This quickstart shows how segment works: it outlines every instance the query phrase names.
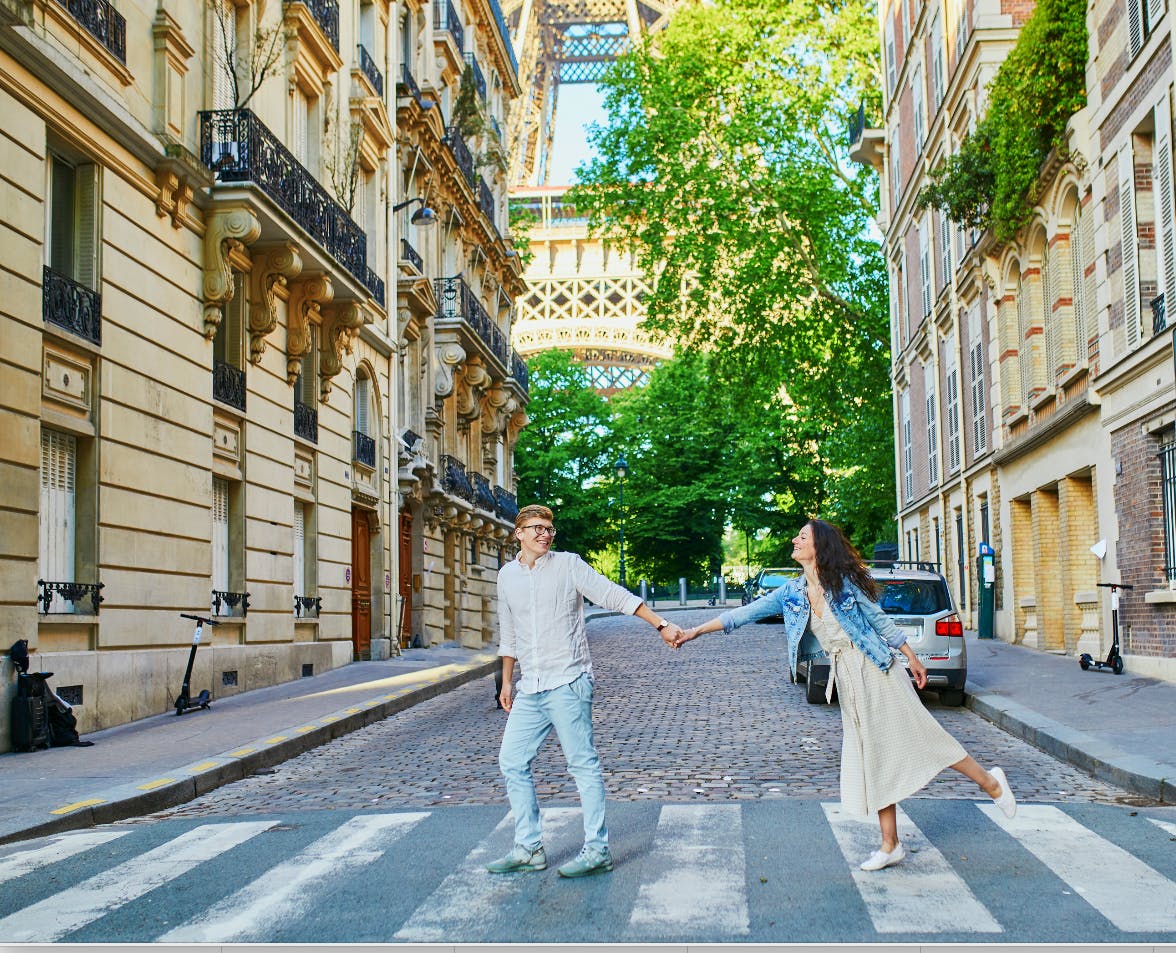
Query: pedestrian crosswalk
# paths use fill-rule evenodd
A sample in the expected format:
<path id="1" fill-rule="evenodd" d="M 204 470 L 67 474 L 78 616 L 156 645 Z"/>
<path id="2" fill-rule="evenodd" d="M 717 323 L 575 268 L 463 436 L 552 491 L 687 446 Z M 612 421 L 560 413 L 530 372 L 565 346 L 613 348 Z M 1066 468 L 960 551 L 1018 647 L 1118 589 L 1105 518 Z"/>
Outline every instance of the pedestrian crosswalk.
<path id="1" fill-rule="evenodd" d="M 877 822 L 851 816 L 835 803 L 792 801 L 753 805 L 731 803 L 612 805 L 614 873 L 581 881 L 561 882 L 554 871 L 494 876 L 484 865 L 510 848 L 514 834 L 511 817 L 484 807 L 194 821 L 178 820 L 67 833 L 0 849 L 0 941 L 223 943 L 274 942 L 310 934 L 322 942 L 487 942 L 522 941 L 673 942 L 939 939 L 1042 943 L 1064 918 L 1078 937 L 1176 941 L 1176 824 L 1162 817 L 1135 816 L 1116 809 L 1025 804 L 1010 821 L 988 804 L 908 802 L 898 815 L 900 837 L 909 852 L 904 863 L 880 872 L 861 872 L 857 866 L 878 844 Z M 555 806 L 542 811 L 544 840 L 552 867 L 576 854 L 583 834 L 579 808 Z"/>

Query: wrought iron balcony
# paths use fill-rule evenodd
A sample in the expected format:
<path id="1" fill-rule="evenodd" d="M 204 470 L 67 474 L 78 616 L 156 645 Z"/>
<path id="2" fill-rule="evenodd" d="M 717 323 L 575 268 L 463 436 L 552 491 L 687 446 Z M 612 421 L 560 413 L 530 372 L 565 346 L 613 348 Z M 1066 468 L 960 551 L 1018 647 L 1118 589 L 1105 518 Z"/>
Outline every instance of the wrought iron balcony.
<path id="1" fill-rule="evenodd" d="M 359 44 L 357 48 L 360 69 L 380 98 L 384 97 L 384 78 L 373 57 L 363 45 Z"/>
<path id="2" fill-rule="evenodd" d="M 436 30 L 448 32 L 460 50 L 464 49 L 464 28 L 451 0 L 434 0 L 433 6 L 434 12 L 434 26 Z"/>
<path id="3" fill-rule="evenodd" d="M 515 495 L 496 485 L 492 490 L 496 505 L 495 511 L 498 516 L 505 520 L 513 522 L 518 514 L 518 507 Z"/>
<path id="4" fill-rule="evenodd" d="M 478 182 L 478 195 L 479 207 L 491 225 L 497 230 L 496 217 L 496 203 L 492 192 L 485 180 L 479 177 Z"/>
<path id="5" fill-rule="evenodd" d="M 204 111 L 199 114 L 201 134 L 201 160 L 215 175 L 218 182 L 226 184 L 252 183 L 282 209 L 383 304 L 383 285 L 367 265 L 366 234 L 314 177 L 249 109 Z"/>
<path id="6" fill-rule="evenodd" d="M 370 469 L 374 469 L 376 462 L 376 444 L 374 439 L 361 431 L 353 431 L 354 461 L 364 465 Z"/>
<path id="7" fill-rule="evenodd" d="M 420 273 L 424 274 L 424 266 L 422 257 L 418 253 L 406 239 L 401 238 L 401 259 L 408 262 Z"/>
<path id="8" fill-rule="evenodd" d="M 305 5 L 322 31 L 337 52 L 339 51 L 339 8 L 337 0 L 297 0 Z M 294 0 L 286 0 L 287 5 Z"/>
<path id="9" fill-rule="evenodd" d="M 361 282 L 371 293 L 373 298 L 381 307 L 385 307 L 385 285 L 384 280 L 377 275 L 370 267 L 367 267 Z"/>
<path id="10" fill-rule="evenodd" d="M 241 411 L 246 410 L 246 392 L 245 371 L 229 364 L 214 360 L 213 369 L 213 396 L 217 400 Z"/>
<path id="11" fill-rule="evenodd" d="M 402 92 L 412 96 L 418 104 L 422 102 L 422 94 L 419 87 L 407 65 L 402 64 L 400 78 L 397 83 L 397 92 L 399 96 Z"/>
<path id="12" fill-rule="evenodd" d="M 317 444 L 318 431 L 317 410 L 297 400 L 294 405 L 294 432 L 296 436 Z"/>
<path id="13" fill-rule="evenodd" d="M 1153 334 L 1157 334 L 1164 330 L 1168 325 L 1166 314 L 1166 304 L 1165 295 L 1162 294 L 1151 300 L 1150 305 L 1153 318 Z"/>
<path id="14" fill-rule="evenodd" d="M 449 147 L 460 170 L 472 188 L 475 181 L 475 172 L 473 156 L 456 125 L 451 125 L 447 131 L 444 140 Z"/>
<path id="15" fill-rule="evenodd" d="M 445 492 L 472 504 L 474 500 L 474 490 L 466 471 L 465 465 L 458 459 L 450 455 L 441 455 L 441 486 Z"/>
<path id="16" fill-rule="evenodd" d="M 520 386 L 526 394 L 529 389 L 529 369 L 525 360 L 512 348 L 511 353 L 511 376 Z"/>
<path id="17" fill-rule="evenodd" d="M 508 340 L 497 327 L 485 309 L 461 276 L 436 279 L 436 294 L 439 304 L 438 320 L 460 320 L 470 327 L 505 369 L 511 366 L 511 349 Z"/>
<path id="18" fill-rule="evenodd" d="M 212 590 L 212 613 L 215 617 L 220 615 L 246 617 L 249 606 L 250 592 L 233 592 L 217 590 Z"/>
<path id="19" fill-rule="evenodd" d="M 101 602 L 105 601 L 100 593 L 105 583 L 82 583 L 62 581 L 48 581 L 37 579 L 38 591 L 37 601 L 40 614 L 58 613 L 62 614 L 79 613 L 78 603 L 84 600 L 89 600 L 90 614 L 98 615 Z M 52 608 L 57 595 L 65 606 L 56 610 Z M 84 606 L 81 611 L 84 615 Z"/>
<path id="20" fill-rule="evenodd" d="M 125 18 L 106 0 L 58 0 L 59 4 L 69 12 L 72 18 L 80 24 L 122 63 L 126 64 L 126 29 Z"/>
<path id="21" fill-rule="evenodd" d="M 322 597 L 302 595 L 294 595 L 294 613 L 297 618 L 319 618 L 321 613 L 321 607 Z"/>
<path id="22" fill-rule="evenodd" d="M 480 66 L 474 53 L 467 51 L 464 55 L 464 59 L 468 67 L 471 71 L 474 84 L 480 98 L 485 101 L 487 94 L 487 85 L 485 76 Z"/>
<path id="23" fill-rule="evenodd" d="M 517 77 L 518 71 L 518 62 L 513 46 L 510 32 L 508 28 L 498 0 L 489 0 L 491 10 L 498 28 L 514 71 Z"/>
<path id="24" fill-rule="evenodd" d="M 97 292 L 87 288 L 70 278 L 44 265 L 43 270 L 43 300 L 42 304 L 43 320 L 63 328 L 95 344 L 101 345 L 101 295 Z"/>
<path id="25" fill-rule="evenodd" d="M 476 506 L 490 513 L 496 513 L 496 501 L 488 479 L 480 473 L 472 472 L 469 475 L 473 485 L 474 493 L 474 501 Z"/>
<path id="26" fill-rule="evenodd" d="M 849 124 L 847 137 L 849 146 L 851 147 L 860 140 L 865 128 L 865 120 L 864 103 L 859 106 L 857 111 L 851 119 Z"/>

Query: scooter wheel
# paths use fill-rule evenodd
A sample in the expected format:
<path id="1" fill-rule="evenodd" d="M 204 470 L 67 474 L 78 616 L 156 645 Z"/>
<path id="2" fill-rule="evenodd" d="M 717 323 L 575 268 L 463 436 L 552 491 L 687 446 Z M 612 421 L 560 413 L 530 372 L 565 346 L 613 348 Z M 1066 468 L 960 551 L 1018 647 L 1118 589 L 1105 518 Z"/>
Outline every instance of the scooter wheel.
<path id="1" fill-rule="evenodd" d="M 1092 657 L 1087 653 L 1082 653 L 1079 658 L 1079 663 L 1082 670 L 1087 670 L 1090 668 Z"/>
<path id="2" fill-rule="evenodd" d="M 1124 667 L 1123 658 L 1117 654 L 1113 659 L 1112 664 L 1112 672 L 1117 675 L 1122 674 Z"/>

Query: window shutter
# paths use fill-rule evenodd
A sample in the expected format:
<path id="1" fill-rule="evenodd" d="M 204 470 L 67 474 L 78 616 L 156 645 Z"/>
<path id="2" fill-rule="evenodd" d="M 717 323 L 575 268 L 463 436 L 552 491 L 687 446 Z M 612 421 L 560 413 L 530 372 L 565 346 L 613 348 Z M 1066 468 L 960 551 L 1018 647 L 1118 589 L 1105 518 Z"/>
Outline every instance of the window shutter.
<path id="1" fill-rule="evenodd" d="M 932 362 L 924 366 L 925 399 L 928 454 L 928 485 L 933 486 L 938 483 L 938 439 L 937 416 L 937 393 L 936 368 Z"/>
<path id="2" fill-rule="evenodd" d="M 1166 87 L 1155 109 L 1154 181 L 1156 186 L 1155 199 L 1158 209 L 1161 286 L 1167 324 L 1173 324 L 1170 316 L 1176 313 L 1176 210 L 1173 205 L 1172 122 L 1169 95 Z"/>
<path id="3" fill-rule="evenodd" d="M 950 220 L 944 211 L 939 213 L 940 233 L 941 273 L 941 285 L 945 286 L 949 283 L 953 272 L 952 263 L 952 229 Z"/>
<path id="4" fill-rule="evenodd" d="M 1078 346 L 1078 359 L 1084 366 L 1088 360 L 1089 338 L 1091 331 L 1096 325 L 1096 278 L 1094 264 L 1094 231 L 1093 216 L 1088 213 L 1083 213 L 1079 221 L 1080 241 L 1080 267 L 1082 274 L 1082 288 L 1083 307 L 1080 325 L 1076 327 L 1076 338 Z"/>
<path id="5" fill-rule="evenodd" d="M 293 543 L 293 588 L 295 596 L 308 595 L 306 591 L 305 556 L 305 504 L 295 501 L 294 510 Z"/>
<path id="6" fill-rule="evenodd" d="M 944 46 L 943 23 L 941 12 L 937 11 L 932 26 L 931 34 L 932 54 L 932 75 L 934 108 L 937 112 L 941 105 L 945 94 Z"/>
<path id="7" fill-rule="evenodd" d="M 1143 0 L 1127 0 L 1127 13 L 1130 54 L 1133 57 L 1137 55 L 1142 47 L 1144 38 L 1143 29 L 1143 15 L 1142 6 Z"/>
<path id="8" fill-rule="evenodd" d="M 903 464 L 905 497 L 908 501 L 912 500 L 914 495 L 912 431 L 910 413 L 910 400 L 909 391 L 904 391 L 900 398 L 900 411 L 902 431 Z"/>
<path id="9" fill-rule="evenodd" d="M 1052 306 L 1057 299 L 1058 284 L 1056 263 L 1047 245 L 1043 255 L 1040 278 L 1042 294 L 1042 317 L 1045 342 L 1045 386 L 1050 389 L 1055 382 L 1060 355 L 1060 329 Z"/>
<path id="10" fill-rule="evenodd" d="M 222 591 L 229 591 L 230 552 L 229 547 L 229 489 L 228 482 L 219 478 L 213 478 L 212 525 L 212 589 Z M 227 614 L 231 611 L 228 606 L 222 604 L 222 613 Z"/>
<path id="11" fill-rule="evenodd" d="M 92 163 L 82 163 L 76 167 L 76 199 L 75 222 L 76 272 L 74 278 L 83 286 L 95 291 L 99 291 L 98 242 L 98 202 L 97 167 Z"/>
<path id="12" fill-rule="evenodd" d="M 914 136 L 916 155 L 922 150 L 925 140 L 924 91 L 924 81 L 921 66 L 916 66 L 912 78 L 912 93 L 914 124 Z"/>
<path id="13" fill-rule="evenodd" d="M 1124 319 L 1126 332 L 1126 346 L 1128 351 L 1135 349 L 1140 344 L 1140 297 L 1137 262 L 1137 232 L 1134 181 L 1134 162 L 1131 146 L 1127 145 L 1119 152 L 1119 197 L 1122 249 L 1122 268 Z"/>
<path id="14" fill-rule="evenodd" d="M 961 438 L 959 376 L 959 361 L 955 334 L 951 334 L 945 341 L 946 363 L 947 412 L 949 465 L 949 472 L 953 473 L 959 470 L 961 463 Z"/>
<path id="15" fill-rule="evenodd" d="M 888 17 L 886 27 L 886 62 L 887 94 L 888 98 L 893 96 L 896 84 L 897 72 L 895 41 L 893 19 Z"/>
<path id="16" fill-rule="evenodd" d="M 75 582 L 76 438 L 71 435 L 43 428 L 41 438 L 40 506 L 39 533 L 39 578 L 49 581 Z M 72 605 L 68 604 L 68 611 L 72 611 Z"/>
<path id="17" fill-rule="evenodd" d="M 918 225 L 918 237 L 920 253 L 921 288 L 923 312 L 924 317 L 931 313 L 933 304 L 932 287 L 933 278 L 930 248 L 930 239 L 926 218 Z"/>
<path id="18" fill-rule="evenodd" d="M 299 402 L 310 408 L 317 407 L 318 385 L 316 378 L 317 328 L 313 325 L 308 328 L 308 352 L 302 356 L 299 377 L 297 383 L 297 398 Z"/>
<path id="19" fill-rule="evenodd" d="M 309 103 L 306 94 L 299 88 L 295 88 L 293 92 L 292 113 L 292 124 L 290 147 L 295 157 L 305 168 L 308 164 L 308 123 Z"/>
<path id="20" fill-rule="evenodd" d="M 982 342 L 977 335 L 971 351 L 971 388 L 972 396 L 974 452 L 978 453 L 987 449 L 986 403 L 985 396 L 983 351 Z"/>
<path id="21" fill-rule="evenodd" d="M 370 380 L 365 376 L 357 376 L 355 394 L 355 429 L 364 435 L 371 436 L 369 407 L 370 403 Z"/>

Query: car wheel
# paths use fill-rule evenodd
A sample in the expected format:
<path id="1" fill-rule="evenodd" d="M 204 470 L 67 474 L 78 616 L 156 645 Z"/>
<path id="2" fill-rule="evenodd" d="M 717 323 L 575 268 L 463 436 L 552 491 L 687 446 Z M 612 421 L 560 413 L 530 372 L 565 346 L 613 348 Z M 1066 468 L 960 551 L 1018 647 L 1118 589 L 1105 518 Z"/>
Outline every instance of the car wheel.
<path id="1" fill-rule="evenodd" d="M 808 678 L 806 682 L 805 696 L 808 703 L 813 704 L 823 704 L 826 702 L 825 693 L 825 686 L 821 686 L 813 678 Z"/>
<path id="2" fill-rule="evenodd" d="M 953 689 L 941 689 L 939 692 L 939 701 L 941 705 L 957 707 L 963 705 L 965 698 L 965 693 L 963 689 Z"/>

